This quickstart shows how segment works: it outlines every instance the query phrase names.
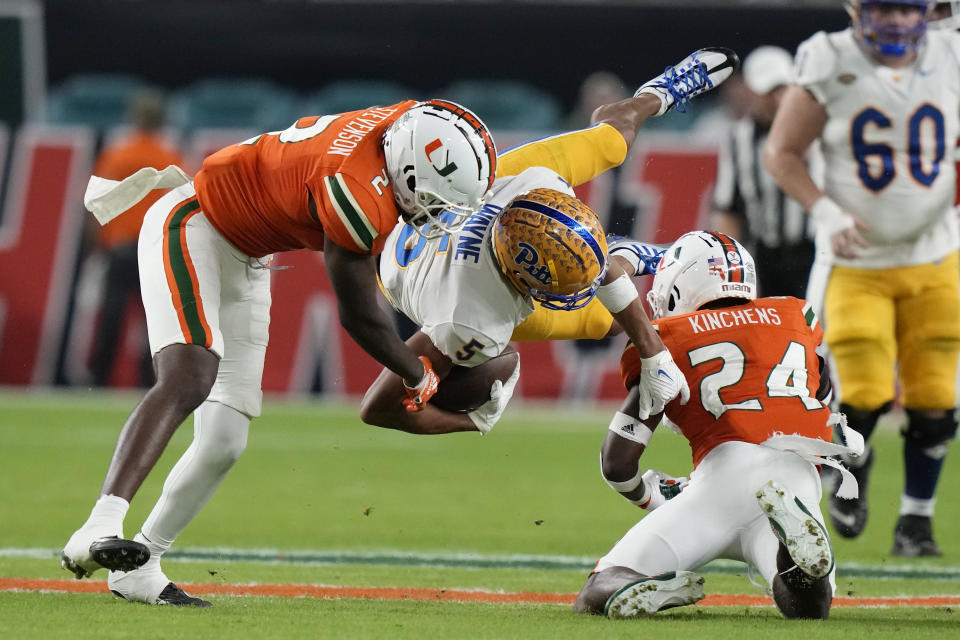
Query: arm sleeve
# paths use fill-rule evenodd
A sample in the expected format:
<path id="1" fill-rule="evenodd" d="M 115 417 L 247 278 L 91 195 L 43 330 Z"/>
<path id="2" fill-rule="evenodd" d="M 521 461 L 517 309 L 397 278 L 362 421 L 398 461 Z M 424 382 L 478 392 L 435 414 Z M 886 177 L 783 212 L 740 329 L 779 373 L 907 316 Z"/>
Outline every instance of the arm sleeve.
<path id="1" fill-rule="evenodd" d="M 613 127 L 603 122 L 592 127 L 525 143 L 502 152 L 498 157 L 497 177 L 515 176 L 529 167 L 538 166 L 550 168 L 574 186 L 587 182 L 607 170 L 620 165 L 626 157 L 627 145 L 621 134 Z"/>

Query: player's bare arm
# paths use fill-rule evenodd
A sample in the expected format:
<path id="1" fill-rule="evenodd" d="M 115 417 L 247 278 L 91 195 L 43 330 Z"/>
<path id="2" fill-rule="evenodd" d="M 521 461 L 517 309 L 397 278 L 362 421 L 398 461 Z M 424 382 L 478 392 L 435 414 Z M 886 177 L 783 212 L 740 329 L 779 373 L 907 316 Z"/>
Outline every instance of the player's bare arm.
<path id="1" fill-rule="evenodd" d="M 651 357 L 665 348 L 657 333 L 653 328 L 641 302 L 641 298 L 637 297 L 625 308 L 616 312 L 611 312 L 617 324 L 633 343 L 643 358 Z M 606 286 L 612 284 L 619 278 L 627 275 L 619 258 L 611 260 L 601 286 Z"/>
<path id="2" fill-rule="evenodd" d="M 815 139 L 819 137 L 827 121 L 826 110 L 805 89 L 797 85 L 787 87 L 764 148 L 763 159 L 765 167 L 785 191 L 808 211 L 823 194 L 810 176 L 806 160 L 806 152 Z"/>
<path id="3" fill-rule="evenodd" d="M 424 366 L 413 351 L 408 348 L 400 338 L 390 318 L 381 310 L 378 300 L 379 293 L 376 283 L 376 265 L 374 256 L 352 252 L 342 248 L 327 237 L 324 244 L 324 254 L 327 271 L 337 299 L 340 322 L 353 339 L 376 360 L 395 373 L 410 387 L 415 387 L 425 375 Z"/>
<path id="4" fill-rule="evenodd" d="M 817 187 L 810 176 L 805 157 L 807 150 L 814 140 L 820 136 L 827 121 L 826 109 L 805 89 L 796 85 L 788 88 L 784 96 L 764 148 L 764 165 L 784 191 L 802 205 L 811 215 L 819 228 L 828 229 L 831 234 L 831 245 L 835 254 L 845 258 L 856 258 L 859 248 L 869 246 L 861 232 L 870 227 L 859 218 L 844 210 Z"/>

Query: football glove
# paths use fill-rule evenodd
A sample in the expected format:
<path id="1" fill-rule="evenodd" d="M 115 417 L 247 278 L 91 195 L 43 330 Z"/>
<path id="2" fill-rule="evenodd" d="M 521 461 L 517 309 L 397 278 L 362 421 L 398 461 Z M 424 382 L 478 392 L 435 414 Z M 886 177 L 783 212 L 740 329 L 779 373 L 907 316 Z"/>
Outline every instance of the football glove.
<path id="1" fill-rule="evenodd" d="M 666 404 L 679 395 L 681 404 L 686 404 L 690 396 L 690 390 L 683 374 L 677 366 L 668 350 L 665 349 L 653 356 L 641 359 L 641 371 L 636 383 L 639 392 L 638 415 L 639 419 L 644 420 L 663 411 Z"/>
<path id="2" fill-rule="evenodd" d="M 650 512 L 663 505 L 667 501 L 677 496 L 686 487 L 689 481 L 685 476 L 676 478 L 657 470 L 649 469 L 642 475 L 642 481 L 645 487 L 644 501 L 637 505 Z"/>
<path id="3" fill-rule="evenodd" d="M 408 397 L 403 399 L 402 403 L 407 412 L 416 412 L 421 411 L 438 389 L 439 379 L 433 369 L 432 364 L 428 357 L 419 355 L 419 359 L 422 363 L 424 367 L 424 375 L 418 384 L 414 387 L 409 387 L 404 380 L 404 387 Z"/>
<path id="4" fill-rule="evenodd" d="M 500 418 L 513 394 L 519 375 L 520 366 L 518 362 L 514 371 L 505 383 L 495 380 L 491 387 L 490 399 L 475 410 L 468 412 L 468 416 L 482 434 L 488 433 Z"/>

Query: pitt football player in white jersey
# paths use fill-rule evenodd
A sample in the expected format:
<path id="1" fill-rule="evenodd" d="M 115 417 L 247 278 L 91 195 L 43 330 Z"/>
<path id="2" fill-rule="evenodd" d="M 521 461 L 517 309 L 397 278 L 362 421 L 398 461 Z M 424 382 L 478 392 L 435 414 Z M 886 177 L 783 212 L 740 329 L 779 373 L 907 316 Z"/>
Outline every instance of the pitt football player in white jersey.
<path id="1" fill-rule="evenodd" d="M 905 484 L 891 553 L 903 556 L 941 555 L 932 533 L 935 491 L 947 446 L 956 434 L 955 381 L 960 343 L 960 277 L 958 273 L 958 220 L 952 208 L 957 181 L 953 155 L 960 127 L 960 35 L 951 30 L 927 30 L 933 0 L 861 1 L 846 3 L 853 23 L 842 32 L 814 34 L 797 48 L 795 84 L 787 90 L 765 148 L 765 163 L 782 188 L 810 211 L 817 225 L 818 260 L 821 265 L 826 342 L 837 372 L 840 409 L 867 440 L 894 400 L 897 369 L 907 422 L 904 429 Z M 838 534 L 854 538 L 862 532 L 867 518 L 866 488 L 873 453 L 848 462 L 861 484 L 860 499 L 831 501 L 830 515 Z M 803 162 L 803 153 L 815 138 L 820 138 L 826 162 L 826 180 L 822 190 L 814 185 Z M 817 270 L 815 266 L 808 298 L 816 300 Z"/>
<path id="2" fill-rule="evenodd" d="M 641 387 L 641 415 L 654 414 L 679 393 L 684 402 L 689 392 L 683 377 L 651 326 L 629 276 L 645 271 L 644 254 L 651 248 L 628 240 L 613 244 L 612 252 L 627 259 L 608 261 L 606 240 L 597 216 L 575 196 L 572 188 L 623 162 L 642 122 L 715 86 L 731 75 L 739 60 L 727 49 L 701 49 L 638 89 L 633 98 L 599 107 L 592 116 L 593 127 L 527 143 L 501 154 L 491 196 L 482 211 L 474 215 L 457 234 L 438 240 L 426 240 L 411 227 L 398 227 L 389 237 L 380 261 L 380 276 L 386 298 L 422 329 L 407 342 L 429 357 L 441 379 L 456 366 L 475 367 L 502 353 L 510 342 L 603 337 L 611 331 L 614 319 L 628 336 L 640 338 L 639 351 L 648 361 Z M 418 414 L 402 412 L 395 393 L 402 391 L 399 377 L 385 369 L 364 396 L 360 417 L 371 424 L 417 433 L 488 432 L 498 420 L 510 398 L 520 367 L 504 385 L 493 384 L 489 401 L 469 413 L 450 412 L 430 403 Z"/>

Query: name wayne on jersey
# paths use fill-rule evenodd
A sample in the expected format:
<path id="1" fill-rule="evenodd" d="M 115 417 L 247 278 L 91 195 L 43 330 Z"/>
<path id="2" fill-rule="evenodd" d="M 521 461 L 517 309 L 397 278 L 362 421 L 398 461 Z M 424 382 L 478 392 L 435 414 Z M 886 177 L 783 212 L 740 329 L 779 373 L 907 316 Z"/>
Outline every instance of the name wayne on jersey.
<path id="1" fill-rule="evenodd" d="M 514 176 L 499 178 L 494 182 L 491 198 L 481 211 L 473 215 L 461 229 L 453 235 L 429 240 L 423 239 L 410 225 L 398 226 L 388 236 L 380 260 L 379 271 L 384 293 L 392 305 L 420 327 L 441 351 L 459 365 L 475 366 L 501 353 L 510 341 L 514 328 L 534 312 L 534 303 L 507 283 L 502 276 L 491 245 L 490 234 L 493 221 L 502 208 L 517 196 L 535 188 L 548 187 L 574 196 L 573 189 L 559 174 L 542 167 L 532 167 Z"/>

